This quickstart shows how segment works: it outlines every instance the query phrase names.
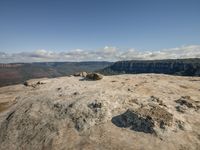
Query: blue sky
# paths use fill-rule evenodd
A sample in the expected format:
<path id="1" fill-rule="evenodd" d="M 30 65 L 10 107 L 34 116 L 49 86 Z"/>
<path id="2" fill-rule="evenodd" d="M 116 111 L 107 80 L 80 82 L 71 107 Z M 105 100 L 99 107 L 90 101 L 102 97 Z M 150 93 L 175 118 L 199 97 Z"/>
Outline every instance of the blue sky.
<path id="1" fill-rule="evenodd" d="M 122 50 L 132 48 L 141 51 L 157 51 L 177 47 L 181 47 L 185 45 L 200 45 L 200 0 L 0 0 L 0 52 L 9 53 L 31 52 L 43 49 L 44 50 L 60 53 L 78 49 L 82 49 L 90 51 L 104 49 L 106 46 L 115 47 Z"/>

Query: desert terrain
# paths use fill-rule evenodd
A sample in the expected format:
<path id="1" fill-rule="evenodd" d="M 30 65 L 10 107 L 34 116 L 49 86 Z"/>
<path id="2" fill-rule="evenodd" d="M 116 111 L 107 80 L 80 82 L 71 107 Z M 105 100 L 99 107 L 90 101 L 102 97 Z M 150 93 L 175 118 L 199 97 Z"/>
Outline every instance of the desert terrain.
<path id="1" fill-rule="evenodd" d="M 95 81 L 87 80 L 82 77 L 62 77 L 49 79 L 45 78 L 29 80 L 26 85 L 21 84 L 3 87 L 0 88 L 0 150 L 17 150 L 21 149 L 34 150 L 43 150 L 47 149 L 58 150 L 72 149 L 99 150 L 112 149 L 121 150 L 125 149 L 138 150 L 200 150 L 200 77 L 184 77 L 159 74 L 137 74 L 133 75 L 125 74 L 127 75 L 104 76 L 103 79 Z"/>

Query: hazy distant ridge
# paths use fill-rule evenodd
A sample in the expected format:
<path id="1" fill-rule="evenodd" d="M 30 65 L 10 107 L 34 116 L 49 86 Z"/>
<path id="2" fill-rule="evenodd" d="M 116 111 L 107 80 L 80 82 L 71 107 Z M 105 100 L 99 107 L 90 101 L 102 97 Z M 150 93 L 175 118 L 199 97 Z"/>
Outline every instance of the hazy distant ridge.
<path id="1" fill-rule="evenodd" d="M 92 62 L 54 62 L 34 63 L 18 63 L 4 64 L 0 64 L 0 86 L 4 86 L 9 85 L 21 83 L 29 79 L 47 77 L 49 78 L 70 75 L 80 71 L 85 71 L 89 72 L 97 70 L 102 69 L 113 63 L 109 62 L 103 62 L 105 61 L 98 62 L 94 62 L 90 61 Z"/>

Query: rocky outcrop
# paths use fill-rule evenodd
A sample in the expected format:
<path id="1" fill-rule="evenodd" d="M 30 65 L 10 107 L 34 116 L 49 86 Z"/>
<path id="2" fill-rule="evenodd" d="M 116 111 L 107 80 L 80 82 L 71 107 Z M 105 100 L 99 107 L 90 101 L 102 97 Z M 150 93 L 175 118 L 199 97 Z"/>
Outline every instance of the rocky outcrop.
<path id="1" fill-rule="evenodd" d="M 132 130 L 139 131 L 139 132 L 152 133 L 156 134 L 155 128 L 159 128 L 164 129 L 167 127 L 165 126 L 171 126 L 173 122 L 173 115 L 166 110 L 159 106 L 150 106 L 146 107 L 142 107 L 138 109 L 134 110 L 131 110 L 129 109 L 124 113 L 118 116 L 113 117 L 112 120 L 112 121 L 116 126 L 126 128 L 128 127 L 129 128 Z"/>
<path id="2" fill-rule="evenodd" d="M 165 148 L 173 150 L 178 149 L 188 149 L 195 150 L 200 147 L 200 142 L 199 138 L 200 132 L 200 123 L 199 102 L 200 96 L 199 92 L 200 86 L 199 81 L 199 77 L 184 77 L 164 75 L 146 74 L 141 75 L 130 75 L 104 76 L 102 80 L 94 81 L 86 80 L 82 77 L 74 77 L 74 76 L 50 79 L 37 79 L 27 81 L 27 86 L 21 85 L 11 86 L 0 88 L 0 150 L 19 150 L 23 149 L 34 150 L 49 150 L 85 149 L 89 150 L 102 149 L 108 150 L 113 149 L 132 149 L 159 150 Z M 179 112 L 175 106 L 183 106 L 187 108 L 184 114 Z"/>
<path id="3" fill-rule="evenodd" d="M 35 89 L 36 86 L 48 83 L 50 81 L 46 78 L 42 78 L 44 79 L 33 79 L 25 81 L 24 84 L 25 86 L 34 87 Z"/>
<path id="4" fill-rule="evenodd" d="M 113 117 L 112 120 L 113 124 L 114 124 L 119 127 L 124 128 L 130 128 L 132 130 L 140 132 L 149 133 L 154 133 L 154 129 L 153 128 L 155 127 L 155 123 L 154 122 L 150 116 L 143 116 L 138 113 L 135 113 L 135 112 L 131 110 L 127 110 L 126 112 L 118 116 Z"/>

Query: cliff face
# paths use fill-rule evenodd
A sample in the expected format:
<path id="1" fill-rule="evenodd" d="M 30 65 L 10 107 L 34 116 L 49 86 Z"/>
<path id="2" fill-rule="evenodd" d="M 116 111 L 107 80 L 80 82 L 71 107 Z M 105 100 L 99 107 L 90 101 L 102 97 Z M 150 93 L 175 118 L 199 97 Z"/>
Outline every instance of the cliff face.
<path id="1" fill-rule="evenodd" d="M 141 73 L 157 73 L 170 74 L 188 76 L 200 76 L 200 59 L 183 59 L 181 60 L 163 60 L 135 61 L 121 61 L 117 62 L 110 66 L 106 68 L 101 71 L 104 74 L 108 74 L 106 75 L 113 74 L 117 74 L 126 73 L 130 74 Z"/>

